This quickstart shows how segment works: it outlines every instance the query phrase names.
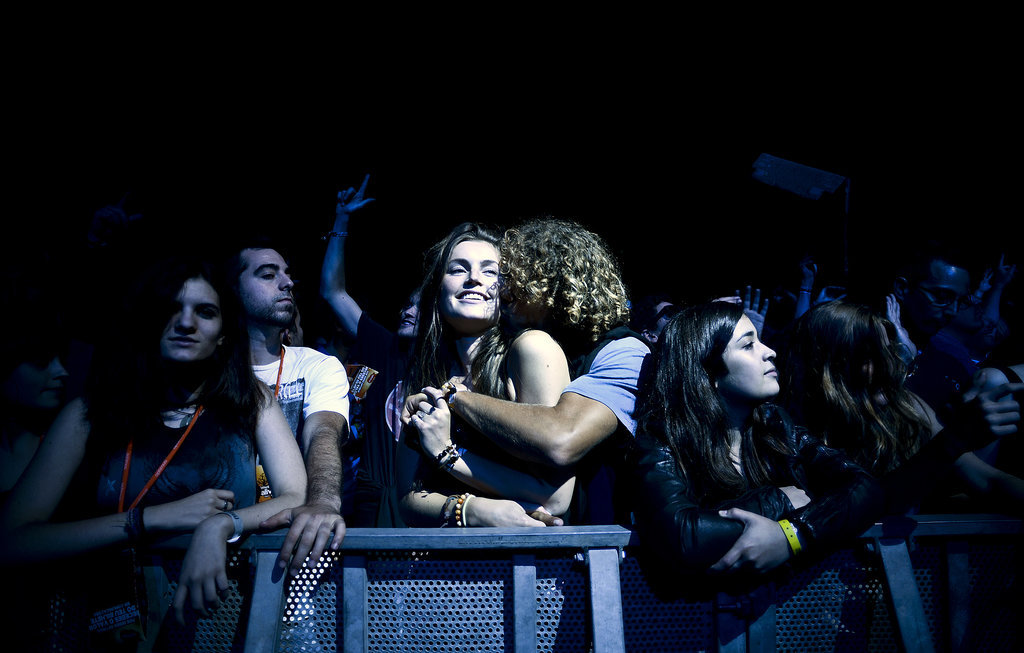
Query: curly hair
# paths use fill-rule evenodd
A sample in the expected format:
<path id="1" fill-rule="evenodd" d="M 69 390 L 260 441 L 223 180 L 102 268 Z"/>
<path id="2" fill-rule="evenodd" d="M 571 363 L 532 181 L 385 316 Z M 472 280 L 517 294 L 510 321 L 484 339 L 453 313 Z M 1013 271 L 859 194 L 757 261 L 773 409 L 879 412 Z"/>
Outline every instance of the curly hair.
<path id="1" fill-rule="evenodd" d="M 572 334 L 592 344 L 610 329 L 627 323 L 629 319 L 628 293 L 620 274 L 618 261 L 602 238 L 570 220 L 547 217 L 532 219 L 506 231 L 501 246 L 502 299 L 511 303 L 520 302 L 546 307 L 554 334 Z"/>

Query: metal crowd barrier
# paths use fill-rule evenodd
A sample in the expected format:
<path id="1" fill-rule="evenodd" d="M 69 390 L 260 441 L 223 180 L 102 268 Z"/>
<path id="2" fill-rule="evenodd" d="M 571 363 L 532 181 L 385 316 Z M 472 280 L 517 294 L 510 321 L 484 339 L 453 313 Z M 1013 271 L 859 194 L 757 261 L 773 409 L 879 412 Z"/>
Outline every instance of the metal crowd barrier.
<path id="1" fill-rule="evenodd" d="M 1020 520 L 996 515 L 930 515 L 896 519 L 872 526 L 854 545 L 747 593 L 715 592 L 709 579 L 699 580 L 708 599 L 661 599 L 653 592 L 637 557 L 636 534 L 617 526 L 582 526 L 539 529 L 349 529 L 340 551 L 304 568 L 297 578 L 281 578 L 275 564 L 284 532 L 249 536 L 237 547 L 232 560 L 232 588 L 222 607 L 208 618 L 193 619 L 186 628 L 164 625 L 139 650 L 242 651 L 246 653 L 508 651 L 517 653 L 725 651 L 1023 651 L 1020 632 Z M 145 568 L 152 624 L 157 625 L 173 592 L 185 538 L 179 538 Z M 62 626 L 50 650 L 85 650 L 76 633 L 73 599 L 63 598 L 50 609 Z"/>

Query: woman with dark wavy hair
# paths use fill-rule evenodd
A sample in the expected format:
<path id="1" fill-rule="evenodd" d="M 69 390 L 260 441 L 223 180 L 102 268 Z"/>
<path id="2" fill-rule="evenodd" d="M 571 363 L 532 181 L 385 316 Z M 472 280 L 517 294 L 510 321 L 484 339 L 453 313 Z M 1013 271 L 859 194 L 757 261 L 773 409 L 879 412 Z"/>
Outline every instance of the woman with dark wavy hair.
<path id="1" fill-rule="evenodd" d="M 838 301 L 814 307 L 793 324 L 784 355 L 783 402 L 796 421 L 822 437 L 829 446 L 842 450 L 886 484 L 892 510 L 924 508 L 948 512 L 953 495 L 986 496 L 1019 512 L 1024 504 L 1024 481 L 992 466 L 972 452 L 955 457 L 934 458 L 935 445 L 925 448 L 944 428 L 930 405 L 906 387 L 907 369 L 899 354 L 896 326 L 866 306 Z M 928 460 L 928 474 L 918 471 Z M 945 433 L 936 443 L 944 442 L 951 434 Z"/>
<path id="2" fill-rule="evenodd" d="M 840 452 L 827 447 L 804 430 L 794 427 L 785 413 L 771 402 L 779 392 L 774 351 L 764 345 L 742 307 L 724 301 L 688 307 L 670 321 L 663 333 L 661 354 L 649 389 L 640 396 L 636 446 L 631 456 L 636 492 L 632 503 L 636 525 L 646 552 L 659 564 L 654 568 L 669 575 L 700 572 L 768 571 L 805 552 L 824 552 L 861 533 L 880 513 L 882 492 L 876 480 Z"/>
<path id="3" fill-rule="evenodd" d="M 257 528 L 260 522 L 281 510 L 302 504 L 307 479 L 296 441 L 276 401 L 254 377 L 248 355 L 248 340 L 232 293 L 209 265 L 191 259 L 159 262 L 142 278 L 122 309 L 113 311 L 122 322 L 115 337 L 101 344 L 93 356 L 86 395 L 69 402 L 56 419 L 27 470 L 12 491 L 2 511 L 3 538 L 0 559 L 10 564 L 143 547 L 158 539 L 184 533 L 192 534 L 173 602 L 178 619 L 183 621 L 186 602 L 200 614 L 220 603 L 219 592 L 227 588 L 225 543 Z M 255 463 L 256 451 L 266 462 L 275 498 L 258 504 Z"/>
<path id="4" fill-rule="evenodd" d="M 796 421 L 823 438 L 830 446 L 841 449 L 878 477 L 906 462 L 938 429 L 933 411 L 904 385 L 907 369 L 895 347 L 897 341 L 895 327 L 888 321 L 864 306 L 835 301 L 814 307 L 793 324 L 783 358 L 782 401 Z"/>
<path id="5" fill-rule="evenodd" d="M 428 251 L 425 277 L 420 289 L 420 317 L 406 388 L 442 387 L 455 377 L 462 389 L 530 404 L 553 405 L 569 380 L 568 365 L 560 346 L 541 329 L 507 329 L 499 320 L 500 235 L 493 230 L 474 223 L 462 223 Z M 406 423 L 401 436 L 408 447 L 399 447 L 399 487 L 403 519 L 411 526 L 453 525 L 464 526 L 538 526 L 561 523 L 556 517 L 566 512 L 575 482 L 571 474 L 549 473 L 527 468 L 450 414 L 446 398 L 424 404 Z"/>

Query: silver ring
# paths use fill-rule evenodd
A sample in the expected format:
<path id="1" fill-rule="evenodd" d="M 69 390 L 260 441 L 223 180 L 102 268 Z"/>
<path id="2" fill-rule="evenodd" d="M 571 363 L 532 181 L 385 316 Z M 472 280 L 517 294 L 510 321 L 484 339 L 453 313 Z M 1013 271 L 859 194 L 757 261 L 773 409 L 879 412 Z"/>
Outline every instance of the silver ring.
<path id="1" fill-rule="evenodd" d="M 225 500 L 222 510 L 227 511 L 229 506 L 229 501 L 227 500 Z"/>

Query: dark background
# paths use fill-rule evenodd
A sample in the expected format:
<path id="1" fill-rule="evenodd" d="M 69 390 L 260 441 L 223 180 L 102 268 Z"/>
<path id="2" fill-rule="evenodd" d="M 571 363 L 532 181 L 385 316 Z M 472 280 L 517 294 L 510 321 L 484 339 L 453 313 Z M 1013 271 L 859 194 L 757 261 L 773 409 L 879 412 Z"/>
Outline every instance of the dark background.
<path id="1" fill-rule="evenodd" d="M 604 236 L 617 254 L 633 296 L 664 289 L 686 302 L 726 295 L 748 284 L 765 289 L 796 286 L 799 258 L 811 254 L 820 266 L 819 283 L 846 283 L 872 302 L 881 302 L 896 266 L 923 237 L 941 237 L 959 245 L 977 261 L 977 272 L 1005 251 L 1008 261 L 1024 262 L 1018 233 L 1016 124 L 1006 117 L 1009 106 L 958 108 L 921 89 L 893 84 L 867 95 L 841 83 L 839 92 L 793 96 L 740 88 L 724 96 L 691 89 L 680 81 L 648 87 L 640 77 L 628 88 L 588 83 L 549 72 L 542 87 L 526 81 L 479 90 L 463 84 L 456 95 L 434 86 L 428 96 L 418 86 L 317 94 L 215 84 L 183 94 L 151 92 L 126 99 L 94 93 L 85 107 L 22 103 L 23 119 L 11 130 L 7 155 L 11 170 L 6 225 L 22 251 L 42 247 L 57 251 L 81 241 L 95 209 L 127 196 L 125 210 L 145 215 L 124 238 L 129 255 L 115 273 L 63 269 L 60 257 L 50 266 L 87 296 L 98 285 L 111 295 L 155 255 L 215 247 L 246 231 L 269 231 L 280 238 L 293 264 L 304 306 L 315 296 L 324 244 L 319 237 L 331 228 L 336 192 L 370 178 L 367 194 L 377 200 L 355 216 L 350 227 L 348 276 L 351 294 L 373 315 L 388 325 L 419 276 L 422 251 L 460 221 L 475 220 L 505 226 L 542 213 L 571 218 Z M 752 164 L 762 152 L 849 178 L 849 214 L 841 194 L 812 201 L 752 180 Z"/>

